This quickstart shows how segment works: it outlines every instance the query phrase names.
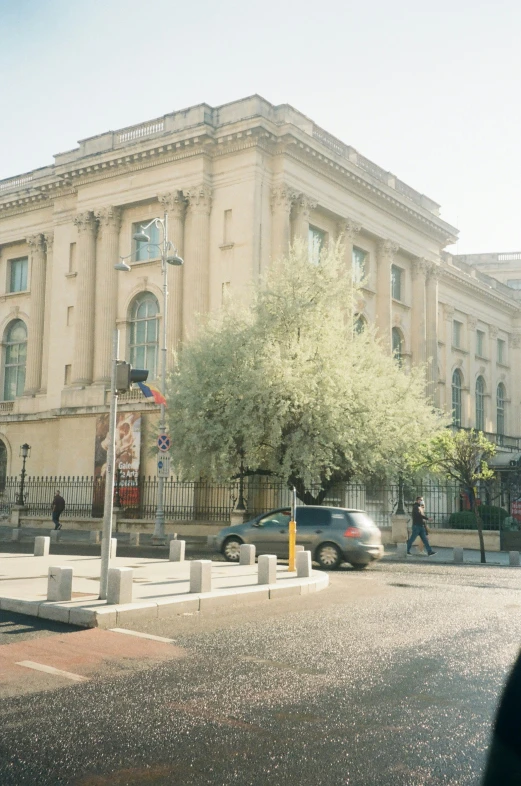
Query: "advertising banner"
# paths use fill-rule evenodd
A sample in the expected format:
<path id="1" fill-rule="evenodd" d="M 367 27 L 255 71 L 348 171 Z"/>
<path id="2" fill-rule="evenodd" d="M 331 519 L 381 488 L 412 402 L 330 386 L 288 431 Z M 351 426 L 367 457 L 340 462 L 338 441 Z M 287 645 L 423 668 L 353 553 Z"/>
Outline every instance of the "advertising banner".
<path id="1" fill-rule="evenodd" d="M 117 496 L 119 490 L 119 502 L 122 507 L 139 507 L 139 480 L 141 441 L 141 413 L 118 413 L 116 421 L 115 446 L 115 504 L 118 500 Z M 98 483 L 104 485 L 106 470 L 108 439 L 109 414 L 98 415 L 96 426 L 95 455 L 95 462 L 94 473 Z"/>

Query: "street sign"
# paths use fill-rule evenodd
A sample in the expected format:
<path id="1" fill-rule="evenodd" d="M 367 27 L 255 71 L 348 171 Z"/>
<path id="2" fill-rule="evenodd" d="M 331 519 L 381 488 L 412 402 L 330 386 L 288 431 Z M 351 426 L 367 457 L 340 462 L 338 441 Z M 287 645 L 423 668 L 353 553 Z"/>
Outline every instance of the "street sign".
<path id="1" fill-rule="evenodd" d="M 170 475 L 170 466 L 171 458 L 169 454 L 161 453 L 158 454 L 157 467 L 158 477 L 168 478 Z"/>
<path id="2" fill-rule="evenodd" d="M 171 444 L 169 436 L 165 434 L 161 434 L 158 438 L 157 443 L 158 449 L 163 452 L 165 452 L 169 450 Z"/>

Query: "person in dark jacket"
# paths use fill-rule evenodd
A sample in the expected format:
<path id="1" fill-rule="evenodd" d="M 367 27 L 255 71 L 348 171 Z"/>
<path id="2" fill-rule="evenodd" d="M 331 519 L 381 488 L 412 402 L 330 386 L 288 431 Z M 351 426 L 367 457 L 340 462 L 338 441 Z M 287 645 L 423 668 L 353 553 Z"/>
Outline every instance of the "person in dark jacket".
<path id="1" fill-rule="evenodd" d="M 59 491 L 56 491 L 55 497 L 54 497 L 52 505 L 52 519 L 55 526 L 55 530 L 58 530 L 62 528 L 62 526 L 59 520 L 61 514 L 65 508 L 65 499 L 61 496 Z"/>
<path id="2" fill-rule="evenodd" d="M 430 520 L 424 513 L 424 505 L 422 497 L 417 497 L 412 509 L 412 533 L 407 543 L 407 554 L 410 555 L 412 546 L 417 537 L 420 537 L 427 551 L 427 555 L 431 556 L 436 553 L 431 547 L 427 535 L 427 531 L 426 522 Z"/>

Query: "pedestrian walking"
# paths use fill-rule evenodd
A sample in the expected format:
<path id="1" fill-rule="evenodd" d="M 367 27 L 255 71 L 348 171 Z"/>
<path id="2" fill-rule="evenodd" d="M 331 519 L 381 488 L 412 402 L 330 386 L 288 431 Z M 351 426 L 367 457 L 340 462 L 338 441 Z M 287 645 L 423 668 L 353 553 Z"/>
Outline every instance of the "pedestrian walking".
<path id="1" fill-rule="evenodd" d="M 424 508 L 424 501 L 422 497 L 418 496 L 415 501 L 412 508 L 412 532 L 410 537 L 407 542 L 407 554 L 411 555 L 411 548 L 415 540 L 420 537 L 427 551 L 427 555 L 431 556 L 436 553 L 431 547 L 427 536 L 428 530 L 426 523 L 428 521 L 433 521 L 425 515 Z"/>
<path id="2" fill-rule="evenodd" d="M 64 498 L 60 494 L 59 489 L 56 493 L 52 503 L 52 519 L 55 526 L 55 530 L 58 530 L 62 528 L 62 526 L 59 520 L 61 514 L 65 508 L 65 502 Z"/>

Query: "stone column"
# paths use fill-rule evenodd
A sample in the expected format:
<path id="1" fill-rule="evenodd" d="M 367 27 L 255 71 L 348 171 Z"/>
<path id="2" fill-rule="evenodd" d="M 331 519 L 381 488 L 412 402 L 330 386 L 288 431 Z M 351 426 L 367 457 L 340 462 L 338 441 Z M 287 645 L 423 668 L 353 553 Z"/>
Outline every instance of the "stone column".
<path id="1" fill-rule="evenodd" d="M 390 354 L 392 350 L 391 331 L 391 268 L 395 255 L 398 250 L 398 245 L 388 239 L 379 241 L 377 249 L 377 306 L 376 321 L 379 334 L 382 340 L 382 345 Z"/>
<path id="2" fill-rule="evenodd" d="M 415 258 L 412 262 L 411 270 L 412 276 L 412 301 L 411 324 L 411 339 L 412 359 L 414 364 L 418 366 L 425 364 L 426 355 L 426 261 L 422 258 Z"/>
<path id="3" fill-rule="evenodd" d="M 509 334 L 509 357 L 508 359 L 511 370 L 510 384 L 506 384 L 507 401 L 511 403 L 507 405 L 506 416 L 506 432 L 515 435 L 519 434 L 520 430 L 521 417 L 520 406 L 521 400 L 520 396 L 521 384 L 521 335 L 518 333 Z"/>
<path id="4" fill-rule="evenodd" d="M 490 410 L 487 414 L 486 424 L 485 426 L 486 430 L 495 433 L 497 432 L 497 387 L 498 383 L 497 366 L 497 346 L 498 328 L 494 326 L 489 326 L 489 346 L 488 355 L 490 362 L 490 377 L 489 381 L 490 403 Z"/>
<path id="5" fill-rule="evenodd" d="M 445 332 L 444 336 L 445 342 L 445 405 L 446 411 L 450 414 L 452 411 L 452 336 L 454 315 L 455 311 L 453 306 L 445 305 L 444 310 Z"/>
<path id="6" fill-rule="evenodd" d="M 293 241 L 299 240 L 307 244 L 308 240 L 310 217 L 310 212 L 316 208 L 318 203 L 304 194 L 300 194 L 293 203 Z"/>
<path id="7" fill-rule="evenodd" d="M 435 405 L 439 405 L 438 378 L 438 280 L 440 272 L 439 264 L 432 264 L 428 267 L 426 279 L 426 358 L 429 363 L 427 373 L 427 394 L 431 400 Z"/>
<path id="8" fill-rule="evenodd" d="M 46 274 L 46 264 L 44 240 L 43 235 L 37 234 L 27 238 L 27 243 L 30 249 L 31 263 L 30 295 L 31 311 L 31 318 L 28 336 L 25 386 L 24 395 L 34 395 L 40 390 L 41 384 L 43 335 L 44 327 Z"/>
<path id="9" fill-rule="evenodd" d="M 95 330 L 94 381 L 100 384 L 109 385 L 111 380 L 112 342 L 113 333 L 116 326 L 117 312 L 118 275 L 123 275 L 114 269 L 114 265 L 119 261 L 119 233 L 121 222 L 121 210 L 117 207 L 107 206 L 96 211 L 95 215 L 98 222 L 98 253 L 96 263 Z"/>
<path id="10" fill-rule="evenodd" d="M 282 185 L 272 189 L 271 198 L 272 220 L 272 260 L 288 255 L 290 244 L 290 216 L 292 204 L 295 197 L 294 192 L 286 186 Z"/>
<path id="11" fill-rule="evenodd" d="M 342 242 L 344 246 L 344 255 L 346 272 L 352 280 L 353 247 L 355 239 L 360 231 L 362 226 L 349 218 L 344 218 L 337 222 L 338 234 L 338 240 Z"/>
<path id="12" fill-rule="evenodd" d="M 201 316 L 205 316 L 209 309 L 209 221 L 211 206 L 211 188 L 204 183 L 185 192 L 188 205 L 188 226 L 185 240 L 186 252 L 186 266 L 183 276 L 183 337 L 188 340 L 196 335 Z"/>
<path id="13" fill-rule="evenodd" d="M 184 266 L 177 266 L 167 265 L 167 287 L 168 291 L 167 322 L 167 369 L 172 368 L 172 353 L 178 350 L 182 340 L 183 318 L 183 290 Z M 175 191 L 171 193 L 160 194 L 158 198 L 168 216 L 168 230 L 169 238 L 180 257 L 184 258 L 184 230 L 186 207 L 187 203 L 182 191 Z"/>
<path id="14" fill-rule="evenodd" d="M 72 375 L 72 385 L 91 385 L 93 372 L 94 319 L 96 259 L 96 232 L 97 224 L 92 211 L 86 211 L 75 218 L 74 222 L 78 230 L 78 259 L 75 330 L 74 353 Z"/>
<path id="15" fill-rule="evenodd" d="M 42 366 L 40 392 L 46 392 L 48 379 L 48 370 L 50 343 L 51 309 L 49 304 L 51 303 L 52 277 L 54 232 L 44 233 L 44 238 L 46 250 L 46 273 L 44 323 L 42 346 Z"/>
<path id="16" fill-rule="evenodd" d="M 478 367 L 476 361 L 476 337 L 477 319 L 473 316 L 468 316 L 466 328 L 467 332 L 468 364 L 469 373 L 468 374 L 468 384 L 469 392 L 467 412 L 467 423 L 473 427 L 476 426 L 476 379 L 478 375 Z"/>

